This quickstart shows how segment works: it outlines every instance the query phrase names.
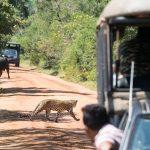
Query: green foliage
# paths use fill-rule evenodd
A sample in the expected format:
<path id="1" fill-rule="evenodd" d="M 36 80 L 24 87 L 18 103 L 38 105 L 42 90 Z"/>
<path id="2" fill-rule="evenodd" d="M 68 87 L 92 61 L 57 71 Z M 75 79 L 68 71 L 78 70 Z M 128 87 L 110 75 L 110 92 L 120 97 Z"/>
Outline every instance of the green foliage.
<path id="1" fill-rule="evenodd" d="M 79 10 L 82 10 L 82 12 L 87 13 L 85 14 L 96 16 L 94 17 L 99 17 L 100 14 L 106 5 L 110 0 L 100 0 L 102 1 L 94 0 L 79 0 L 81 1 L 76 1 L 76 4 L 77 2 L 79 6 Z"/>
<path id="2" fill-rule="evenodd" d="M 36 8 L 35 1 L 33 0 L 9 0 L 9 3 L 13 5 L 16 9 L 16 14 L 22 18 L 26 18 L 35 12 Z"/>
<path id="3" fill-rule="evenodd" d="M 20 43 L 24 52 L 23 54 L 26 59 L 29 59 L 32 64 L 41 66 L 50 70 L 50 72 L 55 72 L 55 74 L 59 73 L 63 74 L 63 77 L 71 80 L 82 81 L 95 81 L 96 77 L 96 43 L 95 38 L 96 28 L 96 22 L 100 13 L 108 1 L 109 0 L 103 0 L 99 2 L 94 0 L 80 0 L 75 1 L 71 0 L 59 0 L 55 1 L 49 0 L 38 0 L 36 6 L 35 3 L 33 9 L 35 13 L 28 17 L 24 24 L 12 39 Z M 27 0 L 28 4 L 34 0 Z M 17 1 L 19 4 L 19 0 L 14 0 Z"/>
<path id="4" fill-rule="evenodd" d="M 72 19 L 64 26 L 64 31 L 66 32 L 66 36 L 68 40 L 70 40 L 69 44 L 65 46 L 67 47 L 62 58 L 61 63 L 61 71 L 66 72 L 66 78 L 68 78 L 68 75 L 73 78 L 76 78 L 77 80 L 84 81 L 93 79 L 95 77 L 88 76 L 88 74 L 96 67 L 96 63 L 95 40 L 95 18 L 90 16 L 83 13 L 76 13 L 72 15 Z M 71 75 L 73 76 L 69 75 L 71 73 L 69 72 L 75 72 Z"/>
<path id="5" fill-rule="evenodd" d="M 40 59 L 38 55 L 38 53 L 31 53 L 30 59 L 30 63 L 34 65 L 38 65 L 40 61 Z"/>

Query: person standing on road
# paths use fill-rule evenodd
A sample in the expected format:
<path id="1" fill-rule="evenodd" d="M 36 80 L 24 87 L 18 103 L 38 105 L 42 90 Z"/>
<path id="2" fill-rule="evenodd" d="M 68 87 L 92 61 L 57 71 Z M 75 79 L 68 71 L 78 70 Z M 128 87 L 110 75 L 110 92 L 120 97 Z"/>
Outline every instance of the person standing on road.
<path id="1" fill-rule="evenodd" d="M 86 132 L 88 136 L 92 141 L 95 145 L 96 146 L 96 150 L 119 150 L 119 148 L 123 135 L 123 131 L 117 128 L 111 124 L 109 122 L 109 118 L 105 108 L 102 106 L 97 105 L 99 104 L 91 104 L 87 105 L 82 108 L 83 116 L 83 124 L 84 122 Z"/>

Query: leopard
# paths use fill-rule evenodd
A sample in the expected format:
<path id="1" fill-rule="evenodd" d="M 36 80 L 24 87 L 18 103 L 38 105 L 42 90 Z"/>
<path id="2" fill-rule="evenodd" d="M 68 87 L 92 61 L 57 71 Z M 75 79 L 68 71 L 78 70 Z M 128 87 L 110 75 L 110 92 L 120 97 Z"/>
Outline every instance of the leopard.
<path id="1" fill-rule="evenodd" d="M 33 116 L 34 116 L 41 112 L 41 111 L 45 110 L 46 114 L 46 119 L 50 121 L 52 120 L 49 117 L 52 109 L 52 111 L 57 111 L 57 113 L 54 121 L 57 123 L 58 121 L 58 119 L 61 113 L 65 111 L 68 111 L 70 115 L 70 116 L 74 118 L 74 120 L 78 121 L 81 119 L 77 118 L 76 117 L 73 111 L 73 108 L 76 107 L 78 100 L 62 100 L 50 99 L 46 99 L 39 102 L 39 103 L 31 114 L 30 119 L 32 122 Z"/>

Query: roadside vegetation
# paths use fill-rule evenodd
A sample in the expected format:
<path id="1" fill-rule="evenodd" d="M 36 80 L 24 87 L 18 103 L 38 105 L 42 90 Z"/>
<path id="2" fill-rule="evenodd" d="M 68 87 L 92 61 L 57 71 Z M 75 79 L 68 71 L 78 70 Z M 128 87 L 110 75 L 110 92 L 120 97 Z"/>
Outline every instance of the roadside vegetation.
<path id="1" fill-rule="evenodd" d="M 5 0 L 0 3 L 5 11 L 5 5 L 9 6 L 9 12 L 7 12 L 10 17 L 11 23 L 7 25 L 9 26 L 11 32 L 5 34 L 5 38 L 0 38 L 6 40 L 18 42 L 21 44 L 22 52 L 21 60 L 23 64 L 30 62 L 27 64 L 33 65 L 37 68 L 41 70 L 46 70 L 47 74 L 57 75 L 63 79 L 72 81 L 77 82 L 82 82 L 83 84 L 90 83 L 90 85 L 95 86 L 96 82 L 96 37 L 96 22 L 102 10 L 109 0 L 102 0 L 100 1 L 94 0 L 37 0 Z M 6 21 L 8 21 L 7 16 L 5 16 Z M 0 25 L 3 25 L 3 22 L 0 22 Z"/>

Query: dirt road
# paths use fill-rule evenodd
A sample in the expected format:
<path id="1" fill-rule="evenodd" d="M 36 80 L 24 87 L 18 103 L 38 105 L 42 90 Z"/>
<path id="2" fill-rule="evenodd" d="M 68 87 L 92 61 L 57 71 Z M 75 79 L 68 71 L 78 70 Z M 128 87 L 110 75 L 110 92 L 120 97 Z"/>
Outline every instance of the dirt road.
<path id="1" fill-rule="evenodd" d="M 0 87 L 4 89 L 2 94 L 0 94 L 0 149 L 15 150 L 77 150 L 82 149 L 86 150 L 95 149 L 90 141 L 86 136 L 84 132 L 84 127 L 82 122 L 82 118 L 81 107 L 86 104 L 93 103 L 97 103 L 96 96 L 96 91 L 92 91 L 81 86 L 73 83 L 64 81 L 56 77 L 36 72 L 34 69 L 28 69 L 21 67 L 18 68 L 11 66 L 10 75 L 10 79 L 7 79 L 7 75 L 5 71 L 0 79 Z M 66 113 L 60 118 L 58 124 L 52 121 L 48 121 L 45 119 L 44 112 L 35 117 L 31 122 L 27 116 L 21 117 L 25 114 L 29 114 L 35 107 L 38 103 L 40 101 L 47 98 L 56 99 L 78 99 L 79 101 L 74 111 L 79 119 L 80 117 L 80 121 L 76 121 Z M 52 112 L 51 116 L 55 116 L 55 112 Z"/>

